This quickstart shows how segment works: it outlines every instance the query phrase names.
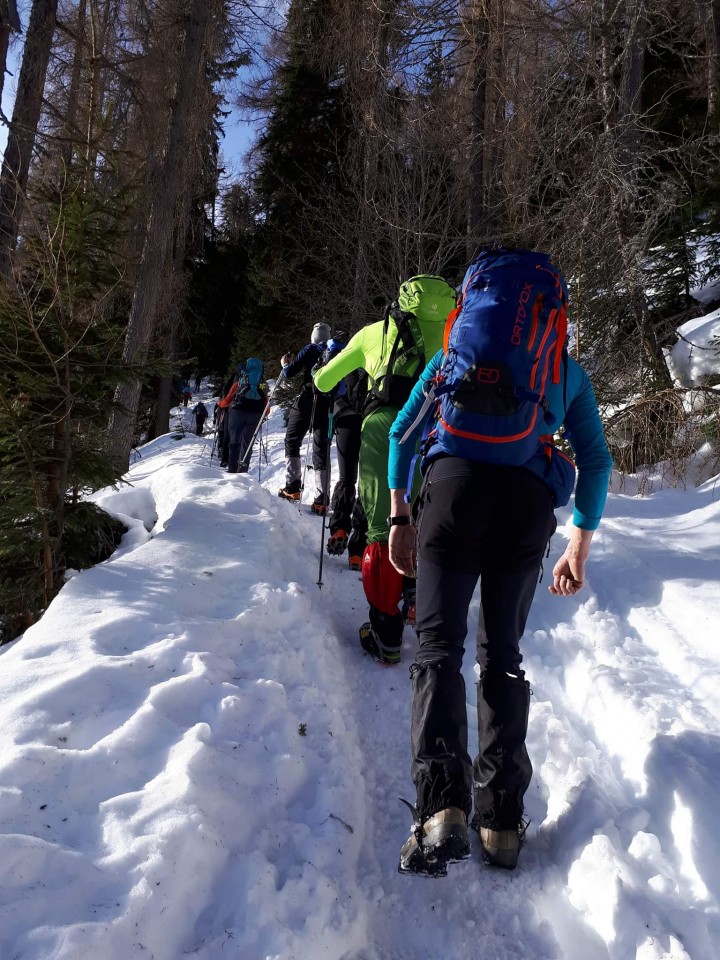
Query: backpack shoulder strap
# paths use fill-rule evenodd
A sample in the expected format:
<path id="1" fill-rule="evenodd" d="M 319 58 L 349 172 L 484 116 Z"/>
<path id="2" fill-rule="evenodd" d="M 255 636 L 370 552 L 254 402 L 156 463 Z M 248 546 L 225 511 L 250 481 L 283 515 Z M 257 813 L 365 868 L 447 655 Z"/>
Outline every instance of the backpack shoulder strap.
<path id="1" fill-rule="evenodd" d="M 373 380 L 370 393 L 381 403 L 386 404 L 390 402 L 392 382 L 395 362 L 401 350 L 408 351 L 414 347 L 418 352 L 418 372 L 425 368 L 425 358 L 424 343 L 418 343 L 413 331 L 411 324 L 403 311 L 399 307 L 395 301 L 387 310 L 384 324 L 383 337 L 386 338 L 390 317 L 394 321 L 398 332 L 391 349 L 385 374 L 382 378 L 382 385 L 380 386 Z"/>

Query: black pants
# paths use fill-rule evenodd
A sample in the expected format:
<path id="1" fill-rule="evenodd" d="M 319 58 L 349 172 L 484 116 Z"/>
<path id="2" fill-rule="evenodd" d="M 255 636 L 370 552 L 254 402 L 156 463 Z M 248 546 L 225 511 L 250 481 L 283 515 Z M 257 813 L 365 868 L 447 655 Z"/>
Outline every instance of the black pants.
<path id="1" fill-rule="evenodd" d="M 356 495 L 356 489 L 358 474 L 362 419 L 360 415 L 343 417 L 335 426 L 336 446 L 339 477 L 334 487 L 331 502 L 332 514 L 329 527 L 331 535 L 341 528 L 349 534 L 352 524 L 352 516 Z"/>
<path id="2" fill-rule="evenodd" d="M 313 391 L 305 388 L 292 406 L 288 417 L 285 438 L 285 458 L 300 458 L 303 439 L 311 428 L 313 435 L 313 448 L 312 461 L 314 470 L 325 470 L 327 462 L 328 438 L 329 397 L 321 394 L 316 395 L 313 415 Z"/>
<path id="3" fill-rule="evenodd" d="M 247 472 L 247 468 L 253 451 L 248 448 L 262 415 L 263 410 L 253 411 L 231 408 L 228 412 L 227 425 L 228 441 L 228 472 L 233 473 L 238 472 L 239 463 L 243 464 L 243 472 Z"/>
<path id="4" fill-rule="evenodd" d="M 367 544 L 367 536 L 368 522 L 359 495 L 355 499 L 351 514 L 351 531 L 348 543 L 348 555 L 351 557 L 358 557 L 362 558 Z"/>
<path id="5" fill-rule="evenodd" d="M 202 435 L 204 430 L 204 424 L 207 416 L 196 415 L 196 435 Z"/>
<path id="6" fill-rule="evenodd" d="M 499 467 L 448 457 L 431 463 L 421 492 L 418 525 L 417 627 L 420 646 L 411 673 L 413 684 L 411 774 L 417 789 L 418 810 L 423 819 L 448 806 L 457 806 L 470 815 L 473 793 L 476 817 L 484 824 L 500 829 L 518 826 L 532 770 L 525 746 L 530 691 L 522 671 L 519 645 L 537 584 L 543 553 L 556 525 L 550 491 L 538 477 L 520 467 Z M 479 576 L 485 636 L 476 653 L 482 676 L 478 686 L 478 756 L 472 765 L 467 750 L 467 722 L 464 678 L 461 673 L 468 609 Z"/>

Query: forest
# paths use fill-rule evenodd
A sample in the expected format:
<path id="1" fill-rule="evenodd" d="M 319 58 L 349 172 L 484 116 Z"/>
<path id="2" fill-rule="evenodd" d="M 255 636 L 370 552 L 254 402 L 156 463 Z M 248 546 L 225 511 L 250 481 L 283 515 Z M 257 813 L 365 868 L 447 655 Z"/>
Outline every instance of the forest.
<path id="1" fill-rule="evenodd" d="M 0 642 L 10 641 L 38 618 L 86 551 L 99 557 L 115 535 L 104 517 L 82 498 L 89 492 L 122 480 L 136 446 L 168 432 L 181 378 L 202 374 L 221 384 L 241 356 L 260 355 L 274 377 L 283 351 L 301 346 L 320 319 L 348 335 L 382 316 L 402 280 L 417 273 L 439 274 L 458 285 L 472 256 L 487 246 L 531 247 L 551 253 L 570 286 L 570 351 L 592 375 L 617 470 L 628 475 L 665 462 L 667 483 L 682 483 L 691 456 L 720 460 L 720 377 L 689 385 L 674 380 L 665 356 L 683 322 L 708 310 L 692 293 L 720 278 L 720 0 L 291 0 L 286 4 L 245 0 L 0 0 L 0 83 L 10 84 L 9 57 L 16 50 L 18 69 L 0 183 Z M 253 123 L 255 134 L 239 173 L 227 173 L 222 142 L 231 112 Z"/>

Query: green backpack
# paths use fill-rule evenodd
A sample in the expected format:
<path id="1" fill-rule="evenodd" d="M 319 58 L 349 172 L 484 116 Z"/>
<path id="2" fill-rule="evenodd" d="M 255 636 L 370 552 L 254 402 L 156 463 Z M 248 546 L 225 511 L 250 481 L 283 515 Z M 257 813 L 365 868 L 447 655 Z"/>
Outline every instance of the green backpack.
<path id="1" fill-rule="evenodd" d="M 397 299 L 389 307 L 385 317 L 383 332 L 383 355 L 388 357 L 385 373 L 372 383 L 364 413 L 383 405 L 403 407 L 427 362 L 421 323 L 445 323 L 447 316 L 456 307 L 456 293 L 453 287 L 439 276 L 417 275 L 401 283 Z M 391 320 L 396 330 L 391 331 Z"/>

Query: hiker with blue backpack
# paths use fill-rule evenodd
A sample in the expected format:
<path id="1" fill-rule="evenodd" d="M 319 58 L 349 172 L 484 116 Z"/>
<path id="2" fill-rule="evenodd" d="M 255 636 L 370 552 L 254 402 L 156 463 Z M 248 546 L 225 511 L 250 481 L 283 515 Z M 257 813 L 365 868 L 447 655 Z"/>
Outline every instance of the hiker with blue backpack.
<path id="1" fill-rule="evenodd" d="M 242 377 L 238 381 L 227 411 L 227 424 L 228 444 L 227 473 L 247 473 L 252 452 L 252 443 L 258 426 L 267 406 L 267 393 L 263 385 L 264 375 L 264 365 L 258 358 L 250 357 L 245 363 Z"/>
<path id="2" fill-rule="evenodd" d="M 547 255 L 525 251 L 496 250 L 480 253 L 467 270 L 458 307 L 448 318 L 443 349 L 433 357 L 391 428 L 388 473 L 391 501 L 389 556 L 401 574 L 417 573 L 416 619 L 419 648 L 412 668 L 411 775 L 417 792 L 412 833 L 400 852 L 399 872 L 435 877 L 446 876 L 447 864 L 470 858 L 468 822 L 478 833 L 484 862 L 513 870 L 524 839 L 523 799 L 533 773 L 525 744 L 531 692 L 523 671 L 520 644 L 546 550 L 556 526 L 554 508 L 567 504 L 575 485 L 575 465 L 552 438 L 562 425 L 577 463 L 577 484 L 570 541 L 553 571 L 552 595 L 574 596 L 583 586 L 590 543 L 603 511 L 612 464 L 590 379 L 566 351 L 567 287 Z M 477 687 L 478 755 L 472 762 L 467 750 L 466 691 L 461 671 L 469 605 L 479 577 L 484 628 L 476 653 L 481 675 Z M 413 509 L 408 501 L 411 465 L 421 433 L 423 483 Z"/>

